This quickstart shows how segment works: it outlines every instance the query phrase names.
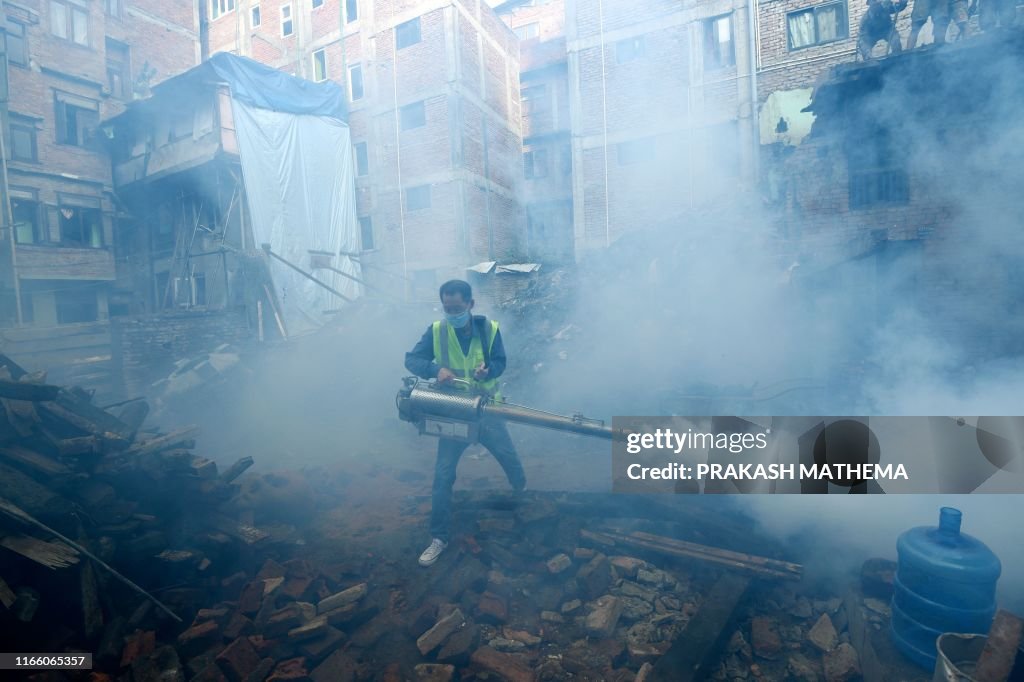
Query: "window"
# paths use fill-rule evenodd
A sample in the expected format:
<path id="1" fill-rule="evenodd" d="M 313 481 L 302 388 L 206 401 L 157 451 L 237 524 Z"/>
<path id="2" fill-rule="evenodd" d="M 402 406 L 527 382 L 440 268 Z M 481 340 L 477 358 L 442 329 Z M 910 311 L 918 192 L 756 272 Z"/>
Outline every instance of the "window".
<path id="1" fill-rule="evenodd" d="M 617 144 L 617 159 L 618 165 L 623 166 L 646 162 L 652 160 L 655 155 L 655 148 L 652 140 L 648 138 L 621 143 Z"/>
<path id="2" fill-rule="evenodd" d="M 60 243 L 69 246 L 99 248 L 103 246 L 102 223 L 100 208 L 89 208 L 61 205 L 59 209 L 60 237 Z"/>
<path id="3" fill-rule="evenodd" d="M 356 175 L 361 177 L 368 175 L 368 151 L 366 142 L 359 142 L 354 145 L 354 150 Z"/>
<path id="4" fill-rule="evenodd" d="M 88 12 L 86 7 L 80 4 L 80 0 L 50 0 L 50 25 L 51 33 L 56 36 L 84 46 L 88 46 Z"/>
<path id="5" fill-rule="evenodd" d="M 8 18 L 5 20 L 6 42 L 6 50 L 8 62 L 14 64 L 21 66 L 27 66 L 28 62 L 28 57 L 27 40 L 25 26 Z"/>
<path id="6" fill-rule="evenodd" d="M 45 241 L 41 227 L 40 212 L 40 206 L 37 201 L 12 197 L 12 207 L 14 222 L 14 234 L 16 242 L 20 244 L 31 244 Z"/>
<path id="7" fill-rule="evenodd" d="M 351 23 L 358 20 L 358 7 L 357 0 L 345 0 L 345 19 L 346 23 Z"/>
<path id="8" fill-rule="evenodd" d="M 906 204 L 909 200 L 909 180 L 906 171 L 895 169 L 882 169 L 876 170 L 855 171 L 851 172 L 849 181 L 850 209 L 859 209 L 888 204 Z"/>
<path id="9" fill-rule="evenodd" d="M 546 84 L 539 84 L 522 88 L 521 93 L 521 100 L 525 114 L 545 112 L 548 108 L 549 101 Z"/>
<path id="10" fill-rule="evenodd" d="M 72 282 L 67 282 L 68 288 L 55 291 L 56 311 L 57 324 L 70 324 L 97 321 L 98 317 L 97 291 L 90 283 L 82 283 L 77 286 Z"/>
<path id="11" fill-rule="evenodd" d="M 420 210 L 430 208 L 431 204 L 431 189 L 430 185 L 420 185 L 422 186 L 411 187 L 406 189 L 406 211 Z"/>
<path id="12" fill-rule="evenodd" d="M 421 101 L 401 107 L 400 112 L 401 130 L 407 130 L 425 126 L 426 122 L 424 101 Z"/>
<path id="13" fill-rule="evenodd" d="M 236 0 L 210 0 L 210 16 L 214 20 L 227 13 L 234 11 L 236 2 Z"/>
<path id="14" fill-rule="evenodd" d="M 316 9 L 323 6 L 324 2 L 324 0 L 312 0 L 312 9 Z"/>
<path id="15" fill-rule="evenodd" d="M 536 22 L 531 23 L 520 26 L 514 29 L 515 34 L 519 37 L 520 40 L 529 40 L 538 38 L 539 34 L 539 24 Z"/>
<path id="16" fill-rule="evenodd" d="M 118 18 L 122 16 L 122 0 L 105 0 L 105 12 L 107 16 Z"/>
<path id="17" fill-rule="evenodd" d="M 99 122 L 99 107 L 97 102 L 65 93 L 57 93 L 55 97 L 56 108 L 57 138 L 57 143 L 83 147 L 87 146 L 93 141 L 95 129 Z"/>
<path id="18" fill-rule="evenodd" d="M 616 42 L 616 58 L 618 64 L 626 63 L 644 56 L 645 52 L 645 45 L 643 36 L 632 37 Z"/>
<path id="19" fill-rule="evenodd" d="M 902 167 L 897 145 L 887 131 L 877 128 L 862 140 L 846 145 L 849 177 L 849 204 L 851 209 L 861 209 L 884 205 L 905 204 L 909 202 L 909 179 L 906 170 Z"/>
<path id="20" fill-rule="evenodd" d="M 257 4 L 251 8 L 250 13 L 251 11 L 251 27 L 254 28 L 261 26 L 261 13 L 260 6 Z"/>
<path id="21" fill-rule="evenodd" d="M 111 96 L 125 101 L 131 97 L 130 80 L 129 51 L 128 45 L 106 38 L 106 59 L 107 81 Z"/>
<path id="22" fill-rule="evenodd" d="M 374 242 L 374 238 L 372 226 L 372 221 L 369 216 L 359 217 L 359 221 L 361 240 L 361 251 L 367 251 L 375 249 Z"/>
<path id="23" fill-rule="evenodd" d="M 281 27 L 282 37 L 292 36 L 294 28 L 292 14 L 292 8 L 291 4 L 287 4 L 280 7 L 281 17 Z"/>
<path id="24" fill-rule="evenodd" d="M 395 31 L 396 45 L 396 49 L 401 49 L 417 43 L 421 41 L 420 21 L 419 16 L 413 19 L 396 26 Z"/>
<path id="25" fill-rule="evenodd" d="M 195 273 L 192 278 L 192 305 L 199 306 L 203 306 L 207 305 L 206 283 L 206 278 L 204 273 Z"/>
<path id="26" fill-rule="evenodd" d="M 735 65 L 735 55 L 731 14 L 719 17 L 705 21 L 704 60 L 705 70 L 713 70 Z"/>
<path id="27" fill-rule="evenodd" d="M 839 1 L 787 14 L 788 50 L 795 50 L 839 40 L 847 37 L 848 33 L 845 5 Z"/>
<path id="28" fill-rule="evenodd" d="M 529 179 L 536 178 L 542 178 L 548 176 L 548 157 L 546 148 L 529 151 L 524 153 L 524 171 L 525 177 Z"/>
<path id="29" fill-rule="evenodd" d="M 312 56 L 313 64 L 313 80 L 317 82 L 323 81 L 327 79 L 327 63 L 325 49 L 320 49 L 322 50 L 315 51 Z"/>
<path id="30" fill-rule="evenodd" d="M 361 65 L 356 65 L 349 67 L 349 91 L 350 101 L 356 101 L 362 99 L 364 95 L 363 79 Z"/>
<path id="31" fill-rule="evenodd" d="M 570 145 L 565 145 L 562 150 L 561 159 L 562 157 L 561 171 L 562 175 L 566 177 L 571 175 L 572 171 L 572 150 Z"/>
<path id="32" fill-rule="evenodd" d="M 12 114 L 9 126 L 9 137 L 10 141 L 9 158 L 14 161 L 29 162 L 38 162 L 37 151 L 37 137 L 34 123 L 30 120 L 16 120 Z"/>

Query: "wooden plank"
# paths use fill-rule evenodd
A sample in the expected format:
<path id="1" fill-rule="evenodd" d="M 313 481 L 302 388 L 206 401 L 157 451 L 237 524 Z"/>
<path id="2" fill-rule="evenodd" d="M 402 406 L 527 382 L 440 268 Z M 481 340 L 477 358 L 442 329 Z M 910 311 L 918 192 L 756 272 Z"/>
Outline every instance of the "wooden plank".
<path id="1" fill-rule="evenodd" d="M 714 655 L 731 635 L 730 623 L 736 608 L 743 598 L 751 582 L 751 577 L 726 572 L 713 586 L 702 602 L 700 609 L 674 641 L 668 651 L 656 663 L 647 678 L 647 682 L 685 682 L 710 677 L 710 666 L 713 662 Z"/>
<path id="2" fill-rule="evenodd" d="M 55 402 L 62 407 L 90 420 L 101 427 L 105 431 L 111 432 L 127 439 L 132 437 L 133 429 L 105 410 L 77 397 L 68 391 L 61 391 Z"/>
<path id="3" fill-rule="evenodd" d="M 70 469 L 57 461 L 19 445 L 11 445 L 0 448 L 0 456 L 10 462 L 18 464 L 32 471 L 45 476 L 54 476 L 67 475 L 72 473 Z"/>
<path id="4" fill-rule="evenodd" d="M 222 473 L 220 477 L 220 480 L 225 483 L 230 483 L 236 479 L 250 467 L 253 465 L 254 461 L 250 455 L 239 459 L 227 470 Z"/>
<path id="5" fill-rule="evenodd" d="M 16 599 L 16 596 L 4 579 L 0 576 L 0 602 L 6 609 L 10 609 L 13 605 Z"/>
<path id="6" fill-rule="evenodd" d="M 74 507 L 70 502 L 34 480 L 29 476 L 16 469 L 0 462 L 0 498 L 5 498 L 34 515 L 39 516 L 62 516 L 74 512 Z"/>
<path id="7" fill-rule="evenodd" d="M 189 426 L 161 436 L 156 437 L 134 445 L 124 454 L 127 456 L 143 456 L 155 453 L 165 449 L 173 448 L 189 441 L 199 430 L 197 426 Z"/>
<path id="8" fill-rule="evenodd" d="M 27 373 L 18 363 L 16 363 L 9 357 L 6 354 L 0 353 L 0 367 L 4 368 L 8 371 L 11 378 L 18 380 Z M 10 339 L 10 335 L 13 330 L 11 329 L 5 329 L 4 334 L 5 338 Z"/>
<path id="9" fill-rule="evenodd" d="M 731 569 L 753 574 L 763 577 L 792 580 L 801 580 L 800 566 L 783 562 L 777 562 L 789 566 L 796 566 L 796 570 L 777 567 L 771 564 L 774 560 L 714 548 L 643 533 L 635 533 L 628 535 L 612 532 L 597 532 L 584 529 L 580 533 L 583 538 L 602 545 L 623 545 L 655 552 L 664 555 L 698 560 L 724 566 Z"/>
<path id="10" fill-rule="evenodd" d="M 65 568 L 79 562 L 78 552 L 64 544 L 59 542 L 48 542 L 26 535 L 8 535 L 0 539 L 0 545 L 33 561 L 51 569 Z"/>
<path id="11" fill-rule="evenodd" d="M 59 386 L 21 382 L 7 379 L 0 379 L 0 397 L 9 399 L 31 401 L 37 401 L 52 400 L 56 397 L 60 390 Z"/>
<path id="12" fill-rule="evenodd" d="M 99 585 L 95 569 L 91 561 L 82 562 L 79 578 L 84 630 L 86 637 L 91 640 L 99 636 L 102 631 L 104 623 L 100 597 Z M 78 526 L 78 542 L 84 545 L 89 541 L 80 520 Z"/>

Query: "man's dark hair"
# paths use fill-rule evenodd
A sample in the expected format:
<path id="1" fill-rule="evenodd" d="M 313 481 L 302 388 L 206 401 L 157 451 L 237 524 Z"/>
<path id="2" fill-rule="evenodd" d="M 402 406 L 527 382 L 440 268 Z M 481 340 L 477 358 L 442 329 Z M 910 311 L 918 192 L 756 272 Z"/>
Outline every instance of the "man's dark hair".
<path id="1" fill-rule="evenodd" d="M 469 302 L 472 298 L 472 290 L 471 286 L 468 282 L 461 280 L 450 280 L 441 285 L 439 292 L 439 296 L 443 302 L 444 295 L 452 296 L 456 294 L 460 294 L 464 301 Z"/>

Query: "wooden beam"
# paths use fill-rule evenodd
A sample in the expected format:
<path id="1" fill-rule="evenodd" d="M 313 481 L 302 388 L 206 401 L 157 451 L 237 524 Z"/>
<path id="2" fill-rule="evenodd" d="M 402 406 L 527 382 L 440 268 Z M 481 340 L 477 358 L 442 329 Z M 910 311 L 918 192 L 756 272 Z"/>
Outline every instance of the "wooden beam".
<path id="1" fill-rule="evenodd" d="M 583 529 L 581 533 L 581 537 L 602 545 L 623 545 L 647 550 L 664 555 L 698 560 L 717 564 L 733 569 L 763 577 L 794 580 L 800 580 L 802 576 L 802 569 L 799 565 L 758 556 L 725 550 L 641 532 L 635 532 L 628 535 L 608 531 L 596 532 Z"/>
<path id="2" fill-rule="evenodd" d="M 59 542 L 46 542 L 31 536 L 23 535 L 8 535 L 0 539 L 0 545 L 43 566 L 53 569 L 64 568 L 79 562 L 78 552 Z"/>
<path id="3" fill-rule="evenodd" d="M 70 469 L 62 464 L 46 456 L 19 445 L 11 445 L 0 448 L 0 457 L 8 461 L 25 467 L 36 473 L 46 476 L 54 476 L 67 475 L 72 473 Z"/>
<path id="4" fill-rule="evenodd" d="M 728 627 L 732 620 L 734 611 L 745 595 L 752 578 L 726 572 L 713 586 L 702 602 L 700 609 L 674 641 L 669 649 L 656 663 L 647 678 L 647 682 L 689 682 L 693 680 L 710 678 L 709 665 L 713 663 L 714 655 L 731 635 L 732 630 Z"/>
<path id="5" fill-rule="evenodd" d="M 0 397 L 17 400 L 37 401 L 52 400 L 56 398 L 60 390 L 60 386 L 22 382 L 9 379 L 0 379 Z"/>

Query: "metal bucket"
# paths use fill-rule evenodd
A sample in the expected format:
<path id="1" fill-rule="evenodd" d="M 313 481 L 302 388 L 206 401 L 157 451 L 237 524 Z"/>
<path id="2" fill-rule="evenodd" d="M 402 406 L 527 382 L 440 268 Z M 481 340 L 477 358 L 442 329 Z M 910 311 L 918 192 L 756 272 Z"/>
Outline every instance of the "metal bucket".
<path id="1" fill-rule="evenodd" d="M 936 664 L 932 682 L 974 682 L 973 674 L 976 663 L 982 652 L 987 641 L 987 636 L 974 634 L 945 633 L 939 636 L 936 641 L 937 653 Z"/>
<path id="2" fill-rule="evenodd" d="M 978 660 L 989 638 L 985 635 L 973 634 L 945 633 L 936 639 L 937 654 L 936 663 L 932 682 L 975 682 L 974 671 Z M 1024 646 L 1018 650 L 1014 667 L 1008 682 L 1017 682 L 1024 679 Z"/>

